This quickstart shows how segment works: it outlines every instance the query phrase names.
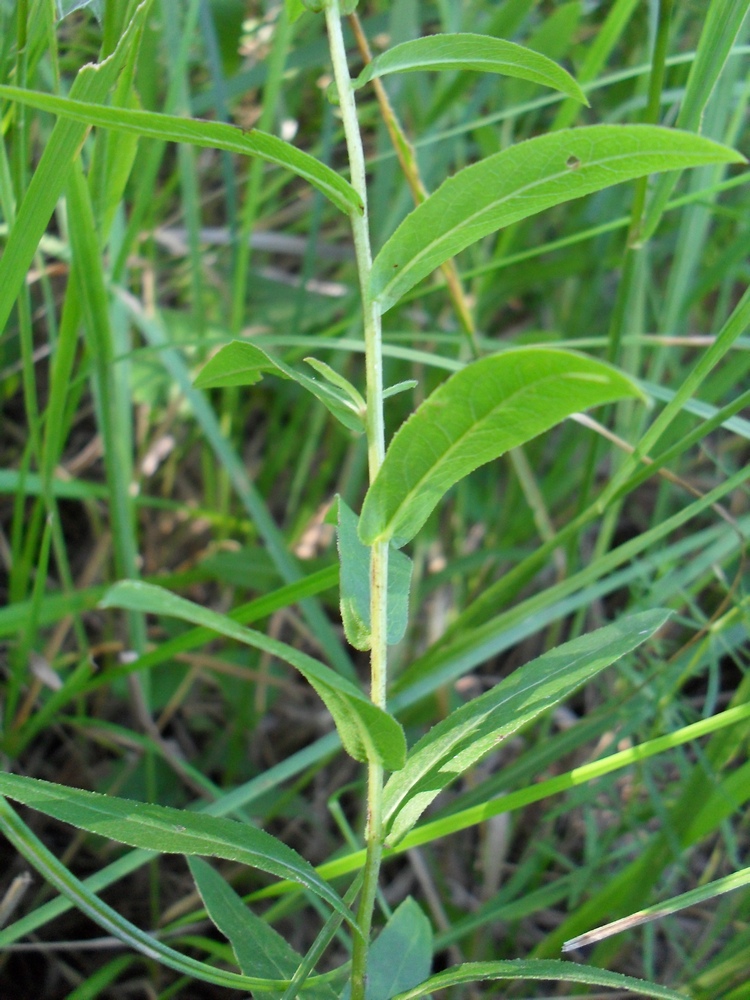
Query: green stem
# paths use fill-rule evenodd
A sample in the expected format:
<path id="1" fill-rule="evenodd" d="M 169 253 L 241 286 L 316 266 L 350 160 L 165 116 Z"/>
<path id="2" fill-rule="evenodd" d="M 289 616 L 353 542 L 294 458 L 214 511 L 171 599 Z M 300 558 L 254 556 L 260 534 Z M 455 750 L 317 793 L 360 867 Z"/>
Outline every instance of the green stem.
<path id="1" fill-rule="evenodd" d="M 374 480 L 382 463 L 385 452 L 383 410 L 383 368 L 380 312 L 369 293 L 370 274 L 372 267 L 364 153 L 344 41 L 339 0 L 328 0 L 325 11 L 333 69 L 339 96 L 341 115 L 347 144 L 352 184 L 361 198 L 362 213 L 352 212 L 351 221 L 362 297 L 366 356 L 366 423 L 370 482 Z M 383 847 L 382 801 L 383 787 L 383 769 L 379 763 L 371 761 L 368 767 L 368 790 L 367 855 L 358 912 L 362 938 L 353 942 L 351 1000 L 364 1000 L 369 939 Z M 387 647 L 386 640 L 388 543 L 376 543 L 371 550 L 371 698 L 379 707 L 385 707 L 387 676 Z"/>

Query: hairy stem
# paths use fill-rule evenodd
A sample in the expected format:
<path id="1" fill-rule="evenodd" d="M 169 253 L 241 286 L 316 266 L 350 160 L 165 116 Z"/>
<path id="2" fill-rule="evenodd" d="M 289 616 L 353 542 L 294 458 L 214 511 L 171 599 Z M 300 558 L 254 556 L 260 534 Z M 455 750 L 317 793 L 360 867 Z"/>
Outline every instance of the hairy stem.
<path id="1" fill-rule="evenodd" d="M 332 60 L 348 152 L 352 184 L 362 200 L 362 212 L 352 212 L 351 219 L 363 306 L 364 335 L 366 350 L 366 425 L 370 482 L 374 480 L 383 461 L 384 451 L 382 348 L 380 313 L 369 292 L 372 264 L 364 153 L 344 41 L 339 0 L 328 0 L 325 12 Z M 383 836 L 382 817 L 383 770 L 381 765 L 371 761 L 368 766 L 368 790 L 367 855 L 357 917 L 363 937 L 355 940 L 352 955 L 351 1000 L 365 1000 L 368 946 L 382 854 Z M 387 653 L 386 638 L 388 545 L 376 542 L 371 551 L 371 698 L 379 707 L 385 707 L 387 672 Z"/>

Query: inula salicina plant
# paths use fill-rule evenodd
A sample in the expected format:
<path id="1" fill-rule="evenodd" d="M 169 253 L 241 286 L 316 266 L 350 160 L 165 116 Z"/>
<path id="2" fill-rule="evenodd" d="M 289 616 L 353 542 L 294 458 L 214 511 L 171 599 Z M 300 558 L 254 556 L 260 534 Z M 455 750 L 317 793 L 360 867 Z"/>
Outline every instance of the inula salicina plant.
<path id="1" fill-rule="evenodd" d="M 6 996 L 99 997 L 138 987 L 152 997 L 205 996 L 216 986 L 279 1000 L 369 1000 L 588 993 L 591 986 L 649 997 L 747 998 L 750 947 L 744 806 L 750 792 L 744 543 L 750 529 L 747 500 L 748 210 L 742 149 L 747 108 L 746 1 L 573 3 L 303 0 L 263 4 L 232 0 L 4 0 L 1 18 L 0 373 L 4 411 L 0 548 L 4 576 L 1 794 L 0 809 L 7 873 L 0 915 Z M 75 908 L 101 936 L 94 955 L 52 921 Z M 44 965 L 25 952 L 57 940 Z"/>

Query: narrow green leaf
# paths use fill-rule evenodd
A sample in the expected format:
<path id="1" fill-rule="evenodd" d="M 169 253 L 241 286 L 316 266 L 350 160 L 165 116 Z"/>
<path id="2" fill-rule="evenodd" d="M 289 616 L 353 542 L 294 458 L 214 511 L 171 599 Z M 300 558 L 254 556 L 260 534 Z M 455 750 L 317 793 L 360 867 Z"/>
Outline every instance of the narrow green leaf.
<path id="1" fill-rule="evenodd" d="M 676 123 L 678 128 L 699 132 L 703 113 L 731 51 L 750 6 L 750 0 L 712 0 L 706 13 L 700 38 L 690 72 Z M 651 196 L 641 238 L 645 241 L 654 233 L 662 216 L 669 198 L 677 183 L 678 175 L 673 174 L 659 178 Z"/>
<path id="2" fill-rule="evenodd" d="M 512 980 L 533 980 L 569 982 L 608 987 L 621 991 L 626 990 L 642 997 L 651 997 L 657 1000 L 687 1000 L 685 995 L 650 982 L 612 972 L 579 966 L 572 962 L 549 960 L 509 960 L 507 961 L 466 963 L 434 976 L 419 986 L 396 995 L 392 1000 L 417 1000 L 435 991 L 473 982 Z"/>
<path id="3" fill-rule="evenodd" d="M 103 929 L 140 953 L 173 969 L 193 980 L 203 981 L 236 989 L 254 989 L 266 987 L 273 984 L 213 967 L 181 953 L 165 944 L 152 934 L 142 931 L 101 900 L 89 886 L 75 877 L 41 842 L 15 813 L 4 799 L 0 799 L 0 829 L 18 851 L 61 895 Z M 46 905 L 63 910 L 59 899 Z"/>
<path id="4" fill-rule="evenodd" d="M 244 975 L 271 980 L 291 980 L 303 959 L 268 923 L 254 914 L 233 889 L 210 865 L 198 857 L 189 857 L 188 864 L 197 888 L 211 920 L 232 945 L 238 964 Z M 336 992 L 325 984 L 306 983 L 298 995 L 305 1000 L 337 1000 Z M 255 996 L 277 996 L 281 994 L 255 990 Z"/>
<path id="5" fill-rule="evenodd" d="M 432 967 L 433 936 L 430 922 L 412 897 L 407 897 L 395 911 L 371 947 L 368 958 L 366 1000 L 389 1000 L 400 992 L 417 986 L 428 978 Z M 346 987 L 340 1000 L 349 1000 L 351 988 Z"/>
<path id="6" fill-rule="evenodd" d="M 370 649 L 371 644 L 370 573 L 371 549 L 362 543 L 358 534 L 358 518 L 342 499 L 338 497 L 338 545 L 341 568 L 340 578 L 341 612 L 347 639 L 354 647 L 363 651 Z M 407 628 L 409 595 L 413 565 L 411 559 L 392 547 L 389 556 L 387 594 L 388 608 L 387 643 L 394 646 L 403 639 Z"/>
<path id="7" fill-rule="evenodd" d="M 335 891 L 315 871 L 313 867 L 292 849 L 266 832 L 234 820 L 105 795 L 12 774 L 0 773 L 0 794 L 78 828 L 130 846 L 167 853 L 216 857 L 239 862 L 280 877 L 289 879 L 317 894 L 339 912 L 354 926 L 352 914 Z"/>
<path id="8" fill-rule="evenodd" d="M 215 148 L 238 154 L 256 156 L 265 161 L 289 170 L 304 179 L 323 194 L 345 214 L 362 213 L 363 207 L 358 195 L 344 178 L 312 156 L 273 135 L 254 129 L 246 130 L 230 124 L 164 114 L 149 111 L 110 107 L 97 103 L 56 96 L 4 85 L 0 89 L 0 96 L 86 125 L 113 129 L 163 141 L 186 143 L 200 147 Z"/>
<path id="9" fill-rule="evenodd" d="M 712 899 L 750 884 L 750 866 L 737 872 L 641 910 L 580 935 L 565 942 L 562 949 L 564 953 L 597 943 L 614 935 L 656 920 L 662 919 L 684 909 Z"/>
<path id="10" fill-rule="evenodd" d="M 455 70 L 497 73 L 543 85 L 559 91 L 585 104 L 588 100 L 572 76 L 549 58 L 523 46 L 486 35 L 465 33 L 431 35 L 402 43 L 386 51 L 371 61 L 353 83 L 356 90 L 373 79 L 396 72 Z"/>
<path id="11" fill-rule="evenodd" d="M 4 328 L 20 288 L 25 279 L 37 248 L 66 183 L 68 172 L 79 152 L 88 131 L 88 124 L 79 125 L 67 122 L 57 122 L 50 136 L 19 208 L 15 223 L 11 229 L 0 260 L 0 331 Z M 120 39 L 116 49 L 110 56 L 99 64 L 88 64 L 80 70 L 71 88 L 73 97 L 96 101 L 102 101 L 114 85 L 129 51 L 139 37 L 151 0 L 145 0 L 137 9 L 129 26 Z M 27 91 L 11 88 L 22 96 Z"/>
<path id="12" fill-rule="evenodd" d="M 303 360 L 308 364 L 332 385 L 345 393 L 364 418 L 366 411 L 366 403 L 364 399 L 357 389 L 342 375 L 326 363 L 313 357 L 307 357 Z"/>
<path id="13" fill-rule="evenodd" d="M 408 379 L 397 383 L 387 388 L 383 392 L 383 399 L 389 398 L 402 392 L 415 388 L 418 384 L 417 380 L 413 379 Z"/>
<path id="14" fill-rule="evenodd" d="M 264 373 L 270 373 L 283 378 L 294 380 L 324 404 L 331 414 L 350 430 L 360 433 L 364 430 L 362 402 L 359 396 L 359 402 L 347 391 L 327 377 L 325 382 L 320 382 L 272 357 L 256 345 L 245 341 L 235 340 L 221 348 L 204 366 L 194 383 L 197 388 L 210 388 L 251 385 L 259 381 Z"/>
<path id="15" fill-rule="evenodd" d="M 396 844 L 414 824 L 427 807 L 442 790 L 524 725 L 569 696 L 581 685 L 652 636 L 669 619 L 670 611 L 653 610 L 628 617 L 555 648 L 517 670 L 489 691 L 466 704 L 435 726 L 410 750 L 404 768 L 386 784 L 383 808 L 386 825 L 390 825 L 388 845 Z"/>
<path id="16" fill-rule="evenodd" d="M 408 215 L 375 258 L 369 291 L 384 312 L 393 306 L 410 288 L 464 248 L 501 228 L 548 208 L 625 181 L 658 172 L 716 163 L 743 162 L 745 157 L 729 148 L 690 133 L 645 125 L 621 126 L 599 125 L 541 135 L 506 149 L 458 172 Z"/>
<path id="17" fill-rule="evenodd" d="M 556 349 L 519 348 L 478 360 L 451 376 L 418 409 L 394 436 L 387 450 L 384 462 L 366 495 L 360 519 L 360 536 L 367 545 L 390 538 L 398 548 L 413 538 L 448 489 L 473 470 L 554 426 L 570 414 L 624 397 L 642 395 L 634 383 L 612 367 L 580 355 Z"/>
<path id="18" fill-rule="evenodd" d="M 389 770 L 397 770 L 403 765 L 406 748 L 404 732 L 398 721 L 368 700 L 353 684 L 310 656 L 262 633 L 243 627 L 228 617 L 193 603 L 156 586 L 137 581 L 122 581 L 110 589 L 100 603 L 101 607 L 116 607 L 175 617 L 195 625 L 204 626 L 220 634 L 275 656 L 294 667 L 305 677 L 321 698 L 331 714 L 345 749 L 358 761 L 377 761 Z"/>

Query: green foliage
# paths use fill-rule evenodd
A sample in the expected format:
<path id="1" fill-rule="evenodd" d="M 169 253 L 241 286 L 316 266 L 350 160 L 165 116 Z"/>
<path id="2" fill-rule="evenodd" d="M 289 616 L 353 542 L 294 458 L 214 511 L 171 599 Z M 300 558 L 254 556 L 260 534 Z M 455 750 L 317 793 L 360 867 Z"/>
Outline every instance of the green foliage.
<path id="1" fill-rule="evenodd" d="M 139 581 L 123 581 L 110 589 L 101 602 L 101 607 L 122 607 L 132 611 L 153 612 L 178 618 L 195 625 L 204 627 L 275 656 L 295 667 L 309 682 L 324 702 L 335 722 L 345 748 L 357 761 L 377 761 L 389 770 L 397 770 L 403 766 L 406 749 L 403 730 L 396 720 L 364 697 L 357 687 L 322 663 L 290 646 L 254 630 L 244 628 L 226 616 L 201 607 L 161 588 Z"/>
<path id="2" fill-rule="evenodd" d="M 476 361 L 443 383 L 397 432 L 387 450 L 384 463 L 365 497 L 359 531 L 365 544 L 385 539 L 400 547 L 412 539 L 448 489 L 478 467 L 523 444 L 577 411 L 640 393 L 635 384 L 615 370 L 598 362 L 563 351 L 535 348 L 524 348 Z"/>
<path id="3" fill-rule="evenodd" d="M 446 260 L 491 233 L 551 207 L 619 183 L 658 172 L 715 163 L 742 162 L 742 155 L 696 135 L 647 126 L 608 126 L 600 125 L 553 133 L 527 140 L 467 168 L 445 181 L 438 190 L 408 216 L 382 248 L 374 262 L 369 291 L 384 313 L 393 306 L 403 295 Z"/>
<path id="4" fill-rule="evenodd" d="M 748 421 L 748 187 L 743 155 L 750 0 L 712 0 L 704 6 L 581 3 L 301 0 L 252 7 L 237 0 L 0 1 L 0 393 L 4 424 L 0 484 L 1 702 L 0 832 L 57 895 L 16 902 L 21 882 L 2 893 L 0 947 L 59 933 L 46 925 L 73 908 L 150 964 L 76 953 L 71 1000 L 148 989 L 165 997 L 192 996 L 197 982 L 276 1000 L 404 1000 L 522 980 L 526 995 L 547 995 L 549 980 L 665 998 L 743 997 L 750 974 L 744 808 L 749 796 L 750 685 L 747 675 Z M 0 994 L 18 981 L 13 953 L 0 968 Z M 701 902 L 700 930 L 669 918 Z M 99 837 L 129 848 L 105 863 Z M 551 960 L 592 944 L 582 964 Z M 34 830 L 3 796 L 35 811 Z M 151 864 L 147 908 L 139 870 Z M 432 975 L 434 954 L 455 964 Z M 658 957 L 648 924 L 659 919 Z"/>
<path id="5" fill-rule="evenodd" d="M 342 499 L 338 497 L 338 545 L 340 564 L 340 584 L 342 621 L 348 641 L 357 649 L 365 651 L 371 648 L 371 557 L 370 548 L 361 542 L 359 536 L 359 520 Z M 413 566 L 411 559 L 393 547 L 389 553 L 387 592 L 388 609 L 387 640 L 388 645 L 396 645 L 403 639 L 408 625 L 410 588 Z"/>
<path id="6" fill-rule="evenodd" d="M 551 60 L 522 46 L 499 39 L 467 33 L 448 35 L 434 35 L 395 45 L 371 61 L 353 83 L 355 91 L 374 79 L 397 72 L 459 70 L 501 74 L 525 80 L 563 92 L 575 100 L 587 104 L 587 99 L 572 76 Z"/>
<path id="7" fill-rule="evenodd" d="M 81 829 L 137 847 L 169 853 L 218 857 L 245 863 L 284 878 L 288 878 L 318 894 L 351 921 L 351 916 L 340 899 L 328 884 L 319 878 L 312 867 L 292 849 L 263 831 L 226 818 L 195 814 L 185 811 L 58 786 L 51 783 L 3 773 L 0 777 L 0 793 Z"/>
<path id="8" fill-rule="evenodd" d="M 390 779 L 384 791 L 384 812 L 389 829 L 388 842 L 394 845 L 410 830 L 427 807 L 441 791 L 482 759 L 502 742 L 542 713 L 565 699 L 585 682 L 648 639 L 668 620 L 669 612 L 653 611 L 624 619 L 558 647 L 525 665 L 485 694 L 472 700 L 435 726 L 410 749 L 404 768 Z"/>

